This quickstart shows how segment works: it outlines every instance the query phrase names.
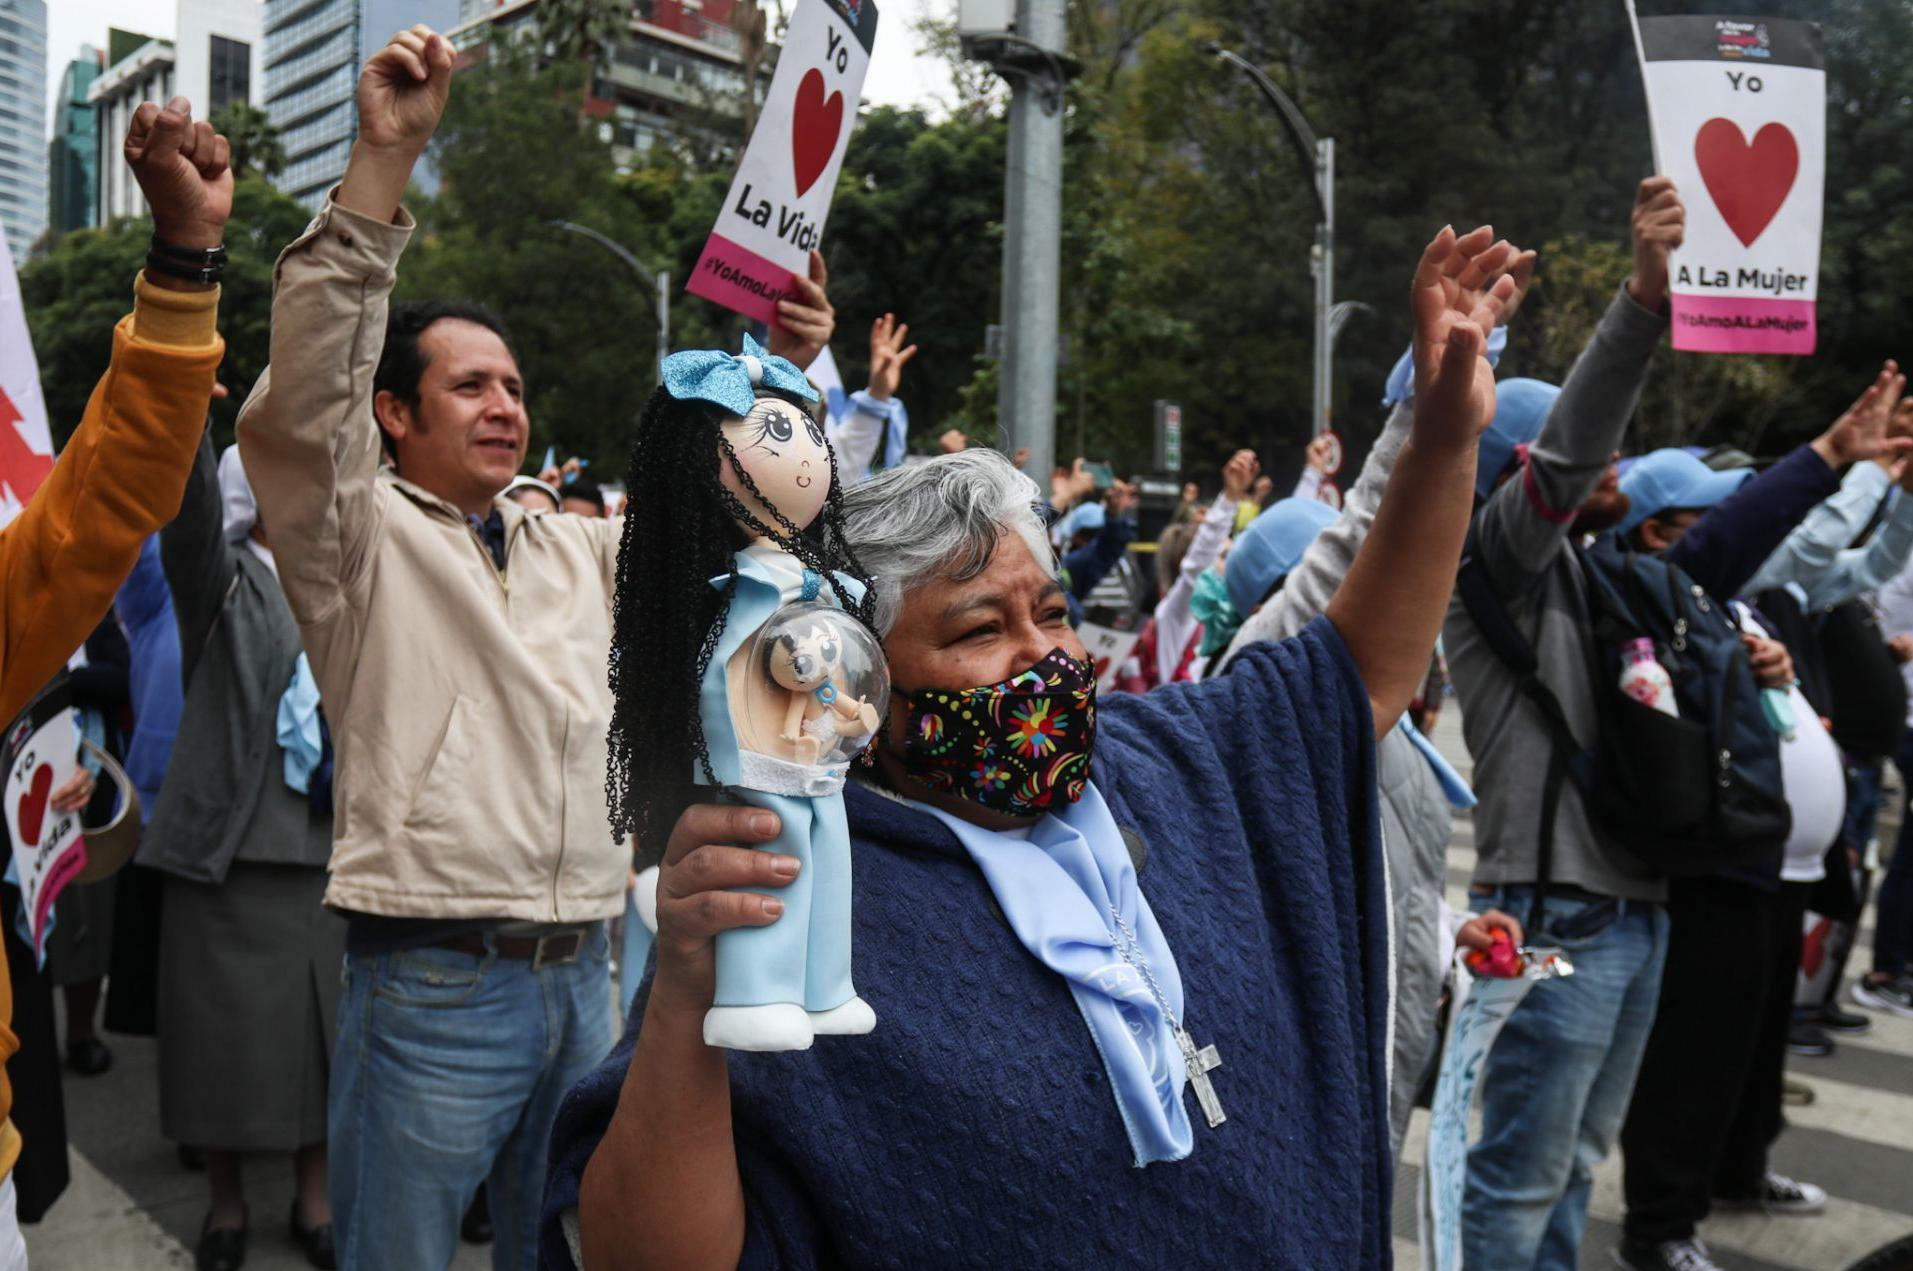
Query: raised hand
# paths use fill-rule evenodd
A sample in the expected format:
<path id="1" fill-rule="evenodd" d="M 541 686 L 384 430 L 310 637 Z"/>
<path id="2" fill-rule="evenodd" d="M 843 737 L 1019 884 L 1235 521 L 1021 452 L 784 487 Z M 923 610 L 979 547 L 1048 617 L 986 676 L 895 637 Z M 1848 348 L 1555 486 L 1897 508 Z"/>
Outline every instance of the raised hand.
<path id="1" fill-rule="evenodd" d="M 449 97 L 454 56 L 450 45 L 428 27 L 419 24 L 398 34 L 367 61 L 359 80 L 357 94 L 359 133 L 344 177 L 334 199 L 341 206 L 382 222 L 395 218 L 415 164 L 437 127 Z"/>
<path id="2" fill-rule="evenodd" d="M 1305 462 L 1307 467 L 1324 476 L 1329 475 L 1329 464 L 1336 444 L 1325 434 L 1319 434 L 1310 440 L 1305 449 Z"/>
<path id="3" fill-rule="evenodd" d="M 176 96 L 163 107 L 148 101 L 135 110 L 122 151 L 151 209 L 156 237 L 182 247 L 204 249 L 219 246 L 231 211 L 234 185 L 228 141 L 204 121 L 194 121 L 188 99 Z M 153 277 L 161 285 L 173 285 L 171 279 Z"/>
<path id="4" fill-rule="evenodd" d="M 1659 313 L 1666 303 L 1669 281 L 1668 261 L 1671 251 L 1681 246 L 1684 239 L 1685 211 L 1672 179 L 1663 175 L 1644 179 L 1639 185 L 1632 215 L 1632 230 L 1634 270 L 1626 285 L 1629 295 L 1644 308 Z"/>
<path id="5" fill-rule="evenodd" d="M 1082 499 L 1093 493 L 1095 486 L 1095 475 L 1087 470 L 1085 460 L 1078 456 L 1069 470 L 1057 468 L 1052 475 L 1051 507 L 1059 514 L 1067 511 Z"/>
<path id="6" fill-rule="evenodd" d="M 1495 407 L 1494 371 L 1486 356 L 1488 336 L 1516 291 L 1516 281 L 1504 272 L 1518 253 L 1507 241 L 1494 241 L 1491 227 L 1483 226 L 1460 238 L 1446 226 L 1427 247 L 1416 271 L 1410 298 L 1415 324 L 1413 347 L 1416 399 L 1413 439 L 1416 444 L 1468 449 L 1493 419 Z"/>
<path id="7" fill-rule="evenodd" d="M 1260 472 L 1259 462 L 1253 450 L 1239 448 L 1225 464 L 1222 472 L 1223 492 L 1231 500 L 1238 503 L 1245 499 Z"/>
<path id="8" fill-rule="evenodd" d="M 1913 438 L 1903 434 L 1896 425 L 1903 424 L 1899 409 L 1907 381 L 1895 361 L 1889 359 L 1873 381 L 1842 415 L 1811 446 L 1830 467 L 1838 468 L 1847 463 L 1890 454 L 1903 454 L 1913 449 Z"/>
<path id="9" fill-rule="evenodd" d="M 454 53 L 446 40 L 421 23 L 397 34 L 365 63 L 356 89 L 360 142 L 372 147 L 408 152 L 415 159 L 434 134 L 449 98 Z"/>
<path id="10" fill-rule="evenodd" d="M 869 395 L 878 400 L 887 400 L 895 395 L 900 385 L 902 367 L 919 352 L 916 345 L 903 346 L 909 325 L 896 322 L 894 315 L 886 313 L 873 324 L 870 341 Z"/>
<path id="11" fill-rule="evenodd" d="M 809 254 L 808 278 L 793 277 L 794 295 L 778 302 L 778 321 L 770 330 L 769 351 L 792 362 L 800 369 L 807 369 L 828 344 L 834 332 L 835 313 L 827 294 L 828 272 L 823 255 L 813 248 Z"/>

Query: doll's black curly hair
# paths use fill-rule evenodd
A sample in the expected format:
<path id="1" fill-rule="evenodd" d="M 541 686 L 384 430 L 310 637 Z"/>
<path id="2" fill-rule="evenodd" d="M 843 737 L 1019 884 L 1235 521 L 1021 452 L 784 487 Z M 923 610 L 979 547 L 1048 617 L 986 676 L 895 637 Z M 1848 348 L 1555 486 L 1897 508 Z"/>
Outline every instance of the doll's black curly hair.
<path id="1" fill-rule="evenodd" d="M 823 512 L 812 527 L 798 527 L 772 507 L 774 526 L 765 525 L 721 482 L 721 465 L 728 465 L 742 486 L 768 507 L 720 428 L 729 413 L 712 403 L 676 400 L 660 386 L 643 411 L 627 476 L 625 517 L 617 567 L 608 681 L 613 697 L 606 793 L 614 837 L 635 834 L 640 858 L 658 861 L 678 814 L 698 796 L 693 771 L 701 771 L 705 785 L 717 785 L 699 715 L 700 687 L 722 634 L 737 581 L 733 556 L 747 541 L 738 523 L 769 537 L 819 575 L 844 574 L 865 587 L 863 601 L 838 596 L 848 611 L 869 626 L 869 576 L 845 540 L 836 456 L 829 446 L 831 483 Z M 757 397 L 787 400 L 811 418 L 808 403 L 784 392 L 759 387 Z"/>

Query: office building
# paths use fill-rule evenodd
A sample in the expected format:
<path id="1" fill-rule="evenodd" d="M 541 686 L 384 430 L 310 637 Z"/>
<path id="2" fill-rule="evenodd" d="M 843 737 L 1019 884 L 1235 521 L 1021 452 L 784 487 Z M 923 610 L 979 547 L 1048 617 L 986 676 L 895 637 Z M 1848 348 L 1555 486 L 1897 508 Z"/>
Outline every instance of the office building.
<path id="1" fill-rule="evenodd" d="M 421 22 L 443 32 L 457 24 L 461 0 L 266 0 L 264 7 L 264 106 L 280 133 L 289 165 L 276 182 L 282 190 L 314 210 L 343 174 L 357 126 L 354 98 L 359 72 L 364 62 L 396 32 Z M 429 174 L 420 174 L 429 189 Z"/>
<path id="2" fill-rule="evenodd" d="M 108 65 L 86 93 L 94 109 L 101 154 L 113 154 L 126 134 L 132 115 L 143 101 L 164 102 L 179 94 L 191 101 L 196 117 L 209 118 L 234 103 L 254 104 L 260 46 L 261 7 L 256 0 L 178 0 L 175 39 L 168 41 L 116 30 L 109 33 Z M 121 163 L 101 164 L 97 224 L 106 225 L 118 217 L 144 215 L 145 203 L 131 172 Z"/>
<path id="3" fill-rule="evenodd" d="M 45 124 L 47 63 L 45 0 L 0 0 L 0 220 L 15 262 L 23 260 L 46 226 L 48 201 Z"/>
<path id="4" fill-rule="evenodd" d="M 720 158 L 741 151 L 745 74 L 742 39 L 729 22 L 737 0 L 635 0 L 626 36 L 612 47 L 608 70 L 595 78 L 585 111 L 601 120 L 621 166 L 629 166 L 658 141 L 694 143 L 695 151 Z M 451 33 L 466 65 L 482 61 L 492 42 L 527 39 L 535 28 L 539 0 L 465 0 L 470 18 Z M 757 98 L 761 101 L 774 61 L 774 45 L 760 66 Z"/>
<path id="5" fill-rule="evenodd" d="M 104 69 L 105 52 L 90 45 L 81 45 L 80 56 L 67 63 L 56 99 L 51 142 L 48 147 L 49 205 L 49 228 L 60 233 L 95 225 L 98 213 L 98 191 L 101 151 L 94 105 L 88 99 L 88 90 Z"/>

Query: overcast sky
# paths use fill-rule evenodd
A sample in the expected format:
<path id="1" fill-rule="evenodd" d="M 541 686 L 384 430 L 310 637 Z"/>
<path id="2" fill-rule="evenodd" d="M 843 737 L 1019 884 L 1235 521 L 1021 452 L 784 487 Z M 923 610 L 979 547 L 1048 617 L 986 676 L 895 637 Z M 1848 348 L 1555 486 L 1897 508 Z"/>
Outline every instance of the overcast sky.
<path id="1" fill-rule="evenodd" d="M 871 69 L 863 93 L 873 104 L 918 105 L 933 106 L 949 98 L 950 79 L 942 62 L 919 55 L 912 25 L 924 12 L 948 12 L 954 8 L 954 0 L 880 0 L 881 15 Z M 107 27 L 116 26 L 167 39 L 174 35 L 175 5 L 168 0 L 51 0 L 48 6 L 48 122 L 50 131 L 53 105 L 65 67 L 85 42 L 104 48 Z"/>

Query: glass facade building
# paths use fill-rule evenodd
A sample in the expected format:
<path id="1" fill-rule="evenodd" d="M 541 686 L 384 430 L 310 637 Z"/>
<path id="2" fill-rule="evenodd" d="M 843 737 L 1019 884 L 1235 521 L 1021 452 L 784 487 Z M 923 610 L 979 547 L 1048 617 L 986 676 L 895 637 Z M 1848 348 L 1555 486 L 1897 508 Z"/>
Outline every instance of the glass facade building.
<path id="1" fill-rule="evenodd" d="M 46 0 L 0 0 L 0 221 L 15 261 L 22 261 L 47 226 L 48 188 L 46 119 L 47 79 Z"/>

